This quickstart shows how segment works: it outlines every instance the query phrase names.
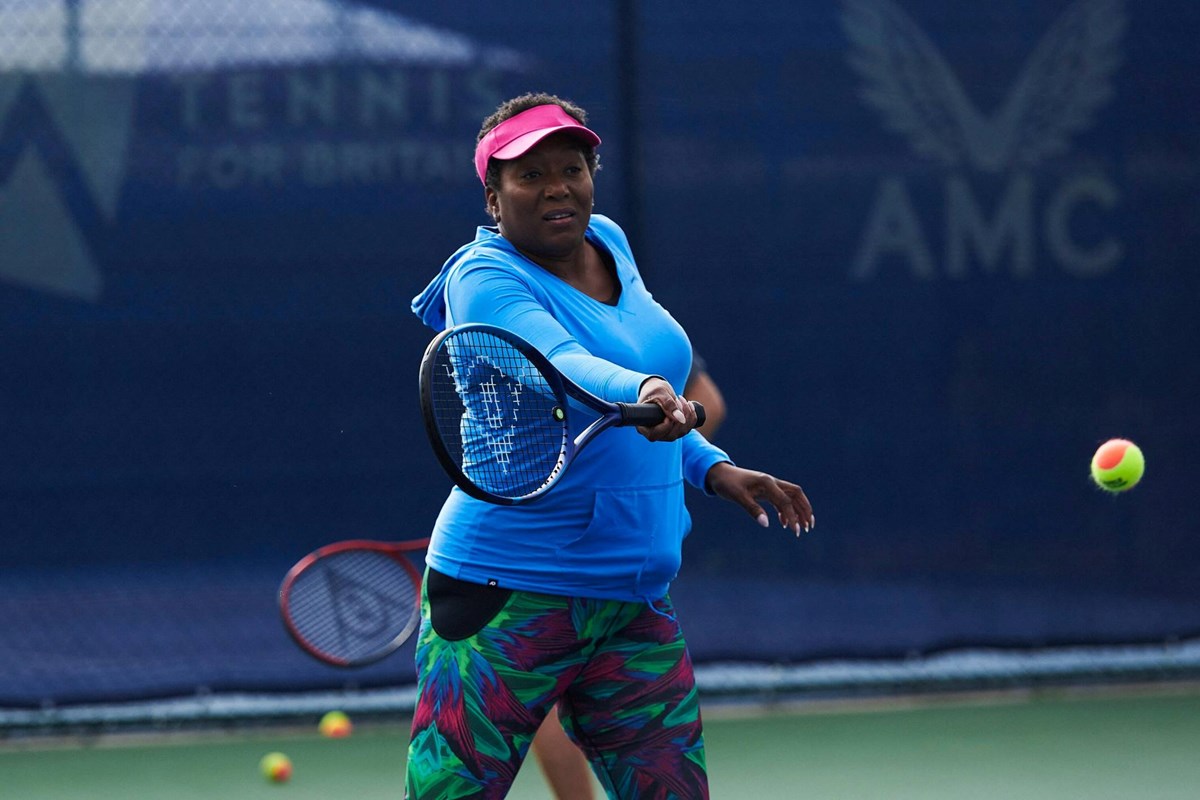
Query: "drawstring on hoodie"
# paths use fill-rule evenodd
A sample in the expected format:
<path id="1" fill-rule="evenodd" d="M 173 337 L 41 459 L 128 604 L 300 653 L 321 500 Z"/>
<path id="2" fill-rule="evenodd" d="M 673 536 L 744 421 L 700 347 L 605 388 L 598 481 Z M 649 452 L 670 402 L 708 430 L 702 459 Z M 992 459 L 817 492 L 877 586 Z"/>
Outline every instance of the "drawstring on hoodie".
<path id="1" fill-rule="evenodd" d="M 677 622 L 677 618 L 673 611 L 662 611 L 657 608 L 656 603 L 659 600 L 663 600 L 664 598 L 653 599 L 647 595 L 643 595 L 643 599 L 653 612 L 673 623 Z"/>

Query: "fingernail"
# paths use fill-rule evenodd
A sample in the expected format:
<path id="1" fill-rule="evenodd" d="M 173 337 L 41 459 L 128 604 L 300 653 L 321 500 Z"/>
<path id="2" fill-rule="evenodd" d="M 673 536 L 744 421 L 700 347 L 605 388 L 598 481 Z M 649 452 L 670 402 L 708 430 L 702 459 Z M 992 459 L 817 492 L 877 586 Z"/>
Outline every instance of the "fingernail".
<path id="1" fill-rule="evenodd" d="M 768 527 L 769 523 L 768 519 L 765 513 L 758 515 L 757 520 L 758 524 L 763 527 Z"/>
<path id="2" fill-rule="evenodd" d="M 673 417 L 680 423 L 686 423 L 686 416 L 679 410 L 675 410 L 673 413 Z"/>
<path id="3" fill-rule="evenodd" d="M 797 522 L 792 524 L 792 529 L 797 536 L 799 536 L 801 531 L 801 525 Z M 807 528 L 804 529 L 807 530 Z"/>

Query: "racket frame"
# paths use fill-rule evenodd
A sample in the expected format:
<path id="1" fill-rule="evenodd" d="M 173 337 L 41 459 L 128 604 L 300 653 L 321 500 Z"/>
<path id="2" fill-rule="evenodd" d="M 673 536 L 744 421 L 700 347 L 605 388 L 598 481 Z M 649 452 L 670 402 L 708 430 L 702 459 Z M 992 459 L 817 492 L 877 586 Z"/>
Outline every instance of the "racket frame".
<path id="1" fill-rule="evenodd" d="M 444 470 L 460 489 L 472 497 L 498 505 L 516 505 L 534 500 L 541 496 L 555 484 L 579 447 L 569 436 L 569 415 L 567 383 L 561 374 L 540 351 L 521 338 L 504 329 L 485 324 L 471 323 L 447 328 L 436 335 L 427 347 L 420 366 L 419 391 L 423 422 L 434 453 Z M 563 433 L 558 457 L 546 480 L 534 491 L 519 497 L 511 497 L 487 492 L 470 480 L 443 441 L 434 412 L 433 401 L 434 371 L 443 342 L 449 337 L 467 334 L 473 331 L 484 333 L 506 342 L 528 359 L 546 382 L 563 412 L 562 427 Z M 584 432 L 592 431 L 604 418 L 600 418 Z"/>
<path id="2" fill-rule="evenodd" d="M 436 335 L 427 347 L 421 362 L 419 376 L 419 391 L 423 422 L 434 453 L 442 467 L 460 489 L 474 498 L 500 505 L 516 505 L 534 501 L 543 496 L 554 487 L 578 453 L 602 431 L 615 426 L 652 426 L 662 422 L 666 414 L 657 404 L 612 402 L 600 398 L 579 386 L 561 373 L 536 347 L 510 331 L 485 323 L 467 323 L 447 328 Z M 538 489 L 518 497 L 496 495 L 477 486 L 463 471 L 442 440 L 433 408 L 433 391 L 436 356 L 447 338 L 472 332 L 483 333 L 504 341 L 523 355 L 541 374 L 563 412 L 563 438 L 556 464 Z M 573 439 L 569 435 L 570 407 L 567 398 L 574 399 L 601 415 Z M 702 404 L 693 403 L 698 418 L 697 427 L 704 423 L 705 413 Z"/>
<path id="3" fill-rule="evenodd" d="M 419 626 L 422 576 L 407 554 L 425 549 L 431 540 L 426 538 L 392 542 L 361 539 L 344 540 L 325 545 L 301 558 L 286 573 L 278 592 L 280 611 L 285 628 L 297 645 L 308 654 L 324 663 L 343 668 L 361 667 L 377 662 L 394 652 L 406 642 Z M 368 551 L 386 555 L 399 564 L 414 584 L 417 614 L 407 616 L 408 622 L 389 642 L 387 646 L 364 658 L 350 659 L 339 657 L 311 644 L 295 625 L 290 609 L 291 589 L 301 576 L 325 558 L 350 551 Z"/>

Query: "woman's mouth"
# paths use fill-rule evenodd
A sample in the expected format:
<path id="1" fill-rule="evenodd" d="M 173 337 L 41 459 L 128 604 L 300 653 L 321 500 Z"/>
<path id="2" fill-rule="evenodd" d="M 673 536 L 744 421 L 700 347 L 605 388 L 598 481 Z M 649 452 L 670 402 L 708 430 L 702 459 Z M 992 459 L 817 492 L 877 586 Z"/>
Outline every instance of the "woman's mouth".
<path id="1" fill-rule="evenodd" d="M 558 209 L 548 212 L 542 216 L 544 220 L 550 222 L 557 222 L 573 218 L 575 215 L 575 211 L 568 209 Z"/>

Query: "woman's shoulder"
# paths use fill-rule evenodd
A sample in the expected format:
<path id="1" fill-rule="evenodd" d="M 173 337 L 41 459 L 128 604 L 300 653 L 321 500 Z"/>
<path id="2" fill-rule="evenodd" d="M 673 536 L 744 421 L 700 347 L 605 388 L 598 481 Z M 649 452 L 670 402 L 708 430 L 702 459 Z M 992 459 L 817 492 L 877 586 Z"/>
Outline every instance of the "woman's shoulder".
<path id="1" fill-rule="evenodd" d="M 453 268 L 458 271 L 499 266 L 513 266 L 519 259 L 519 254 L 505 238 L 494 232 L 494 229 L 481 227 L 475 239 L 459 248 L 450 261 Z"/>
<path id="2" fill-rule="evenodd" d="M 528 283 L 531 275 L 526 262 L 501 236 L 491 240 L 477 240 L 461 249 L 448 267 L 447 280 L 452 283 L 468 280 L 503 278 Z"/>
<path id="3" fill-rule="evenodd" d="M 641 278 L 628 238 L 619 225 L 605 215 L 593 214 L 589 226 L 589 235 L 599 244 L 612 255 L 622 282 L 639 282 Z"/>
<path id="4" fill-rule="evenodd" d="M 600 214 L 591 214 L 589 228 L 593 234 L 612 249 L 613 244 L 623 250 L 627 250 L 629 246 L 627 236 L 617 223 L 610 218 Z"/>

